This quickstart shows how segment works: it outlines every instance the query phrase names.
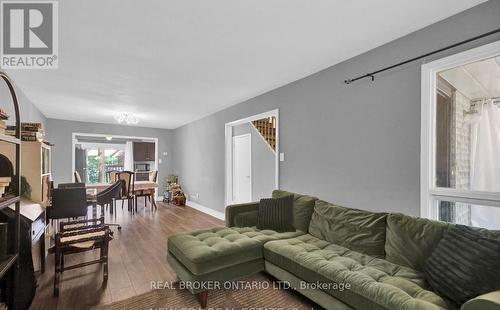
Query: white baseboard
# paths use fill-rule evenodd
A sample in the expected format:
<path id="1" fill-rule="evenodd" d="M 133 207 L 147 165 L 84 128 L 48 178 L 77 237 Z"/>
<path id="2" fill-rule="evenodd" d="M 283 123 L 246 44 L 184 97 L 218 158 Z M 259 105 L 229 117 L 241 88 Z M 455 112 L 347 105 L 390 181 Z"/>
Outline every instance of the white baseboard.
<path id="1" fill-rule="evenodd" d="M 192 207 L 192 208 L 202 212 L 219 219 L 224 220 L 225 220 L 225 215 L 223 212 L 217 211 L 201 205 L 192 201 L 187 200 L 186 203 L 187 206 Z"/>

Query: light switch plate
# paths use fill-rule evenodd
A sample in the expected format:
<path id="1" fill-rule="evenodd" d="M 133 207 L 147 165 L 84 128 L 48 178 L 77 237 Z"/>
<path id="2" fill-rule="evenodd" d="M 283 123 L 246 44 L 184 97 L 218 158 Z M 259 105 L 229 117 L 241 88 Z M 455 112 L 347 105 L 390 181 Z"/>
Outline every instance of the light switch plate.
<path id="1" fill-rule="evenodd" d="M 281 152 L 283 153 L 279 153 L 279 159 L 282 163 L 285 159 L 285 153 Z"/>

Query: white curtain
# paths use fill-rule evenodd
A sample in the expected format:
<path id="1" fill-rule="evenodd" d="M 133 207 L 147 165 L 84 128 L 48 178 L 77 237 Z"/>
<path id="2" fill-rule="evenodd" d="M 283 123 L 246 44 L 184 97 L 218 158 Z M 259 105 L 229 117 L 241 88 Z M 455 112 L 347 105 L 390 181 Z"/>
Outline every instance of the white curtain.
<path id="1" fill-rule="evenodd" d="M 479 191 L 500 192 L 500 109 L 490 100 L 484 103 L 480 103 L 478 114 L 471 118 L 471 142 L 472 146 L 471 153 L 471 190 Z M 471 209 L 471 217 L 472 225 L 492 229 L 500 229 L 500 208 L 473 206 Z"/>
<path id="2" fill-rule="evenodd" d="M 133 142 L 129 141 L 127 141 L 125 146 L 124 163 L 124 170 L 130 171 L 134 171 L 134 167 L 133 150 Z"/>

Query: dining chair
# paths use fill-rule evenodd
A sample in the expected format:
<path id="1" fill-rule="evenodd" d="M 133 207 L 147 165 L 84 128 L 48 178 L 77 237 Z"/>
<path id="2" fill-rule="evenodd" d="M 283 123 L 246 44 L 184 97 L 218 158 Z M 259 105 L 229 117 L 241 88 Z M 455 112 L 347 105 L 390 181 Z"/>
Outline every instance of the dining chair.
<path id="1" fill-rule="evenodd" d="M 134 197 L 134 189 L 135 183 L 134 172 L 130 171 L 123 171 L 118 173 L 118 179 L 123 181 L 124 182 L 122 188 L 122 195 L 120 199 L 122 200 L 122 208 L 123 210 L 124 200 L 127 200 L 128 210 L 133 212 L 133 214 L 136 210 L 136 208 L 134 212 L 134 204 L 135 200 Z"/>
<path id="2" fill-rule="evenodd" d="M 86 191 L 85 186 L 81 187 L 65 187 L 55 188 L 51 190 L 51 206 L 47 209 L 48 217 L 51 219 L 67 219 L 80 217 L 87 216 L 87 208 L 88 206 L 86 196 Z"/>
<path id="3" fill-rule="evenodd" d="M 107 171 L 106 173 L 108 182 L 111 183 L 113 183 L 117 181 L 117 178 L 118 172 L 114 170 L 110 170 L 112 171 Z"/>
<path id="4" fill-rule="evenodd" d="M 110 212 L 116 211 L 116 204 L 115 200 L 120 199 L 121 195 L 123 180 L 118 180 L 114 184 L 100 192 L 95 196 L 95 200 L 92 199 L 93 203 L 101 207 L 101 215 L 104 216 L 104 212 L 105 208 L 110 207 Z M 57 186 L 61 189 L 68 188 L 86 188 L 86 183 L 62 183 Z M 105 223 L 108 226 L 116 226 L 120 231 L 121 227 L 119 224 Z M 88 207 L 91 203 L 86 194 L 87 204 Z"/>
<path id="5" fill-rule="evenodd" d="M 123 180 L 117 180 L 116 182 L 107 188 L 97 194 L 96 199 L 96 203 L 101 206 L 101 210 L 104 211 L 105 207 L 109 205 L 111 214 L 116 214 L 116 200 L 121 199 L 122 195 L 122 190 L 124 182 Z M 106 223 L 107 226 L 116 226 L 121 231 L 121 225 L 117 224 Z"/>
<path id="6" fill-rule="evenodd" d="M 78 171 L 75 170 L 74 173 L 74 178 L 76 183 L 82 183 L 82 180 L 80 175 Z"/>
<path id="7" fill-rule="evenodd" d="M 153 202 L 154 198 L 155 190 L 154 188 L 152 189 L 135 190 L 135 204 L 137 209 L 137 203 L 138 197 L 144 197 L 144 205 L 146 208 L 147 204 L 147 201 L 149 201 L 151 205 L 151 207 L 157 209 L 156 203 Z M 156 183 L 157 181 L 158 171 L 154 170 L 156 171 L 151 171 L 149 172 L 148 181 Z"/>
<path id="8" fill-rule="evenodd" d="M 153 182 L 157 182 L 158 171 L 156 170 L 152 171 L 150 171 L 149 174 L 149 181 Z"/>
<path id="9" fill-rule="evenodd" d="M 81 183 L 76 182 L 72 183 L 62 183 L 58 184 L 58 188 L 85 188 L 86 184 L 85 183 Z"/>

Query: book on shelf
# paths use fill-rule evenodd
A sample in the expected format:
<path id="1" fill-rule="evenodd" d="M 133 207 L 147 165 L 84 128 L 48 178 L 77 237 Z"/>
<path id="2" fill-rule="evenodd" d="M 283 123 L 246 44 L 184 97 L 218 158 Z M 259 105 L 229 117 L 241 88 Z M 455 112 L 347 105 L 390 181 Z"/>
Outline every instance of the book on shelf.
<path id="1" fill-rule="evenodd" d="M 21 123 L 21 141 L 37 141 L 44 142 L 45 133 L 42 127 L 42 123 Z M 0 127 L 0 134 L 7 134 L 5 135 L 15 136 L 16 126 L 9 125 L 4 129 L 4 133 Z"/>
<path id="2" fill-rule="evenodd" d="M 42 141 L 45 135 L 43 128 L 41 123 L 21 123 L 21 140 L 24 141 Z"/>
<path id="3" fill-rule="evenodd" d="M 0 182 L 0 187 L 5 187 L 9 186 L 10 182 Z"/>
<path id="4" fill-rule="evenodd" d="M 12 180 L 12 178 L 10 177 L 0 177 L 0 182 L 5 183 L 10 183 Z"/>
<path id="5" fill-rule="evenodd" d="M 5 187 L 0 186 L 0 195 L 3 195 L 5 192 Z"/>
<path id="6" fill-rule="evenodd" d="M 0 129 L 6 129 L 7 126 L 5 120 L 0 120 Z"/>
<path id="7" fill-rule="evenodd" d="M 9 116 L 6 111 L 1 108 L 0 109 L 0 119 L 2 120 L 6 120 L 10 117 Z"/>
<path id="8" fill-rule="evenodd" d="M 27 141 L 31 142 L 38 141 L 38 140 L 36 136 L 23 136 L 22 134 L 21 139 L 23 141 Z"/>
<path id="9" fill-rule="evenodd" d="M 20 124 L 24 127 L 32 127 L 41 129 L 42 127 L 42 123 L 38 122 L 23 122 Z"/>
<path id="10" fill-rule="evenodd" d="M 42 130 L 42 123 L 28 123 L 24 122 L 22 123 L 21 124 L 21 130 L 24 131 L 32 131 L 36 132 Z"/>
<path id="11" fill-rule="evenodd" d="M 38 132 L 41 130 L 36 128 L 30 127 L 21 127 L 21 131 L 28 132 Z"/>
<path id="12" fill-rule="evenodd" d="M 22 131 L 21 133 L 21 137 L 23 141 L 42 141 L 44 137 L 45 136 L 43 132 L 30 132 Z"/>
<path id="13" fill-rule="evenodd" d="M 6 135 L 15 136 L 15 132 L 16 126 L 11 125 L 7 125 L 5 129 L 5 133 Z"/>
<path id="14" fill-rule="evenodd" d="M 22 131 L 21 134 L 23 136 L 31 136 L 38 137 L 43 135 L 44 134 L 40 132 L 30 131 Z"/>

